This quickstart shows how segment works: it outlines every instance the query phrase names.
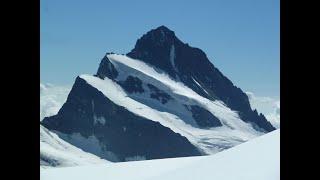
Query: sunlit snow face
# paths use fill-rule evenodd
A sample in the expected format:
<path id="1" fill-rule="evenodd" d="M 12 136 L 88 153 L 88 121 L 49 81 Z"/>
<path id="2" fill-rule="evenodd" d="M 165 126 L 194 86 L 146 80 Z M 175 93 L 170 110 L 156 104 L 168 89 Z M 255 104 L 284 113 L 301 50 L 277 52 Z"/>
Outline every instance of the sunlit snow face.
<path id="1" fill-rule="evenodd" d="M 66 100 L 69 93 L 71 89 L 71 87 L 67 86 L 58 86 L 50 84 L 41 84 L 40 82 L 40 121 L 45 117 L 55 115 L 59 110 L 63 104 Z"/>

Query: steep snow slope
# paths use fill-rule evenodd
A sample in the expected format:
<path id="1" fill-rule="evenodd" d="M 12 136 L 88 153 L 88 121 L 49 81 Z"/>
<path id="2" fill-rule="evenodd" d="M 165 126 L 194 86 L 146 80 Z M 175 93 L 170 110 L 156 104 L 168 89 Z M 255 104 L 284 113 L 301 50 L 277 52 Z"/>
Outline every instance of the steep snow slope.
<path id="1" fill-rule="evenodd" d="M 119 72 L 119 76 L 117 78 L 118 81 L 125 80 L 129 75 L 133 75 L 141 79 L 145 83 L 149 83 L 155 85 L 157 88 L 162 89 L 176 100 L 181 105 L 198 105 L 208 110 L 220 120 L 224 125 L 229 127 L 233 129 L 238 129 L 250 132 L 256 132 L 248 123 L 241 121 L 239 115 L 234 111 L 227 107 L 223 102 L 216 100 L 217 101 L 212 101 L 201 96 L 186 86 L 181 82 L 176 81 L 171 79 L 168 75 L 162 72 L 158 69 L 149 65 L 148 65 L 141 61 L 132 59 L 126 56 L 120 55 L 112 54 L 107 56 Z M 177 109 L 175 105 L 166 109 Z M 137 94 L 135 95 L 139 96 L 143 96 L 144 94 Z M 161 105 L 168 108 L 168 105 Z M 160 105 L 159 101 L 155 101 Z"/>
<path id="2" fill-rule="evenodd" d="M 260 137 L 251 140 L 247 142 L 214 155 L 195 157 L 175 158 L 158 160 L 154 160 L 130 162 L 106 164 L 63 168 L 48 169 L 41 171 L 40 176 L 42 180 L 70 179 L 85 180 L 89 179 L 96 180 L 114 179 L 121 180 L 131 179 L 132 180 L 179 180 L 177 179 L 190 180 L 198 179 L 205 180 L 210 180 L 214 179 L 223 180 L 276 180 L 280 179 L 280 130 L 276 130 Z"/>
<path id="3" fill-rule="evenodd" d="M 263 133 L 254 130 L 250 124 L 246 123 L 240 119 L 237 113 L 231 110 L 221 101 L 212 101 L 199 95 L 182 83 L 171 79 L 168 75 L 155 68 L 148 65 L 141 61 L 134 60 L 126 56 L 113 54 L 109 54 L 108 57 L 117 70 L 119 74 L 115 82 L 107 77 L 103 80 L 97 77 L 89 75 L 83 75 L 79 77 L 84 79 L 87 83 L 96 88 L 112 101 L 117 104 L 140 116 L 144 117 L 150 120 L 159 122 L 164 126 L 188 138 L 188 140 L 199 148 L 206 154 L 212 154 L 239 144 L 252 138 L 260 135 Z M 200 128 L 197 124 L 191 112 L 185 106 L 198 106 L 207 110 L 221 121 L 222 126 L 210 128 Z M 140 93 L 126 93 L 120 85 L 116 81 L 121 82 L 128 78 L 128 76 L 133 76 L 138 78 L 142 81 L 144 92 Z M 149 97 L 151 92 L 148 89 L 147 84 L 151 84 L 168 94 L 171 98 L 168 102 L 164 104 L 157 100 Z"/>
<path id="4" fill-rule="evenodd" d="M 245 122 L 250 122 L 257 131 L 268 132 L 275 130 L 271 123 L 267 121 L 264 115 L 258 113 L 251 108 L 247 95 L 238 87 L 233 84 L 231 80 L 226 77 L 219 69 L 214 66 L 203 51 L 199 48 L 190 46 L 189 44 L 182 41 L 174 34 L 176 33 L 165 26 L 160 26 L 149 31 L 140 38 L 137 41 L 134 47 L 127 55 L 129 57 L 140 60 L 155 67 L 160 69 L 174 79 L 183 83 L 199 95 L 211 100 L 219 100 L 223 102 L 231 109 L 238 112 L 239 117 Z M 105 68 L 99 68 L 97 75 L 102 78 L 105 75 L 110 78 L 103 70 Z"/>

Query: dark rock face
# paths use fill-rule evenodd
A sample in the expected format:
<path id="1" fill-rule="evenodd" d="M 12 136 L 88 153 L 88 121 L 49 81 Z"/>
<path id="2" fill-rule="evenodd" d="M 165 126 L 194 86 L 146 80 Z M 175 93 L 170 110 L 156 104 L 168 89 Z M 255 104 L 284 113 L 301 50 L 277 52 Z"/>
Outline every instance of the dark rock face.
<path id="1" fill-rule="evenodd" d="M 201 107 L 194 105 L 193 104 L 190 108 L 190 110 L 192 113 L 192 115 L 199 127 L 203 128 L 214 127 L 222 126 L 222 125 L 219 119 L 213 115 L 207 110 Z"/>
<path id="2" fill-rule="evenodd" d="M 129 53 L 127 55 L 130 57 L 135 58 L 139 58 L 143 57 L 143 59 L 142 60 L 161 69 L 166 70 L 167 73 L 174 77 L 175 73 L 175 72 L 170 61 L 170 57 L 171 45 L 174 44 L 175 40 L 176 40 L 174 32 L 165 27 L 166 26 L 162 26 L 154 30 L 149 32 L 145 35 L 138 39 L 134 49 Z M 165 52 L 167 53 L 162 53 Z"/>
<path id="3" fill-rule="evenodd" d="M 151 84 L 147 84 L 147 85 L 151 92 L 150 97 L 154 99 L 156 99 L 162 103 L 163 104 L 167 103 L 168 101 L 172 99 L 172 97 L 168 94 L 163 91 L 162 91 L 153 85 Z"/>
<path id="4" fill-rule="evenodd" d="M 131 94 L 132 93 L 143 93 L 144 91 L 143 87 L 142 86 L 142 82 L 138 77 L 128 76 L 126 80 L 123 82 L 119 82 L 119 83 L 123 89 L 127 92 Z"/>
<path id="5" fill-rule="evenodd" d="M 40 165 L 50 166 L 55 167 L 60 165 L 59 161 L 55 160 L 56 159 L 49 158 L 44 155 L 40 154 Z"/>
<path id="6" fill-rule="evenodd" d="M 98 139 L 101 146 L 107 151 L 111 152 L 116 155 L 119 161 L 125 161 L 126 157 L 142 156 L 148 159 L 179 157 L 201 155 L 198 149 L 193 145 L 184 137 L 168 128 L 163 126 L 159 123 L 138 116 L 124 108 L 115 104 L 106 97 L 99 91 L 91 86 L 83 79 L 77 77 L 76 81 L 66 101 L 56 116 L 47 117 L 41 122 L 43 126 L 51 130 L 55 130 L 66 134 L 79 133 L 84 137 L 88 137 L 93 135 Z M 97 122 L 97 118 L 105 120 Z"/>
<path id="7" fill-rule="evenodd" d="M 174 79 L 179 79 L 190 88 L 202 96 L 213 100 L 218 99 L 222 101 L 232 109 L 239 112 L 241 119 L 252 124 L 257 130 L 269 132 L 276 129 L 266 119 L 266 118 L 252 111 L 247 95 L 239 88 L 233 85 L 233 83 L 218 70 L 209 60 L 204 52 L 197 48 L 191 47 L 178 39 L 175 35 L 175 33 L 164 26 L 161 26 L 156 29 L 151 30 L 140 38 L 137 42 L 133 50 L 126 55 L 135 59 L 139 59 L 158 68 L 159 68 L 166 72 Z M 201 86 L 201 87 L 194 81 L 195 79 Z"/>
<path id="8" fill-rule="evenodd" d="M 118 75 L 118 73 L 114 66 L 110 61 L 106 55 L 101 61 L 97 72 L 96 76 L 102 79 L 105 79 L 103 78 L 108 77 L 109 79 L 113 79 L 117 77 Z M 108 53 L 106 54 L 110 54 L 112 53 Z"/>

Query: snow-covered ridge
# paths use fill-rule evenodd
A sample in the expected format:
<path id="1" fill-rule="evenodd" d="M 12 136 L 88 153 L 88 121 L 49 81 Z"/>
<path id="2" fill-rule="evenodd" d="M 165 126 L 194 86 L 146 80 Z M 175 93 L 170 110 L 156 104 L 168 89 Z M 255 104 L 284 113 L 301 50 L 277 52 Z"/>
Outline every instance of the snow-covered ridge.
<path id="1" fill-rule="evenodd" d="M 81 75 L 79 77 L 101 92 L 109 99 L 116 104 L 123 107 L 137 115 L 148 119 L 152 121 L 156 121 L 175 132 L 184 136 L 193 144 L 200 148 L 205 154 L 213 154 L 263 134 L 254 130 L 251 125 L 244 122 L 239 118 L 237 112 L 233 111 L 220 101 L 212 101 L 201 96 L 183 84 L 172 79 L 166 74 L 155 68 L 139 60 L 135 60 L 123 55 L 109 54 L 108 58 L 117 70 L 119 74 L 115 81 L 108 78 L 107 77 L 103 80 L 97 77 L 90 75 Z M 191 113 L 184 107 L 186 105 L 196 105 L 207 110 L 220 120 L 223 126 L 206 129 L 200 128 L 196 125 Z M 142 81 L 145 92 L 128 94 L 117 82 L 126 80 L 128 76 L 133 76 L 138 78 Z M 149 92 L 145 86 L 151 84 L 169 94 L 174 99 L 165 104 L 149 97 Z"/>
<path id="2" fill-rule="evenodd" d="M 111 54 L 107 56 L 120 73 L 118 80 L 123 80 L 129 75 L 134 75 L 141 79 L 142 81 L 149 82 L 156 85 L 158 87 L 163 89 L 167 92 L 173 92 L 173 96 L 181 100 L 185 100 L 185 103 L 189 104 L 193 103 L 198 104 L 205 107 L 222 121 L 230 126 L 235 129 L 240 127 L 243 128 L 248 125 L 239 119 L 238 114 L 226 106 L 220 101 L 211 101 L 201 96 L 186 86 L 181 82 L 176 81 L 171 79 L 167 74 L 163 73 L 159 73 L 159 70 L 139 60 L 135 60 L 130 58 L 126 56 L 114 54 Z M 231 122 L 230 119 L 234 119 Z"/>
<path id="3" fill-rule="evenodd" d="M 140 161 L 108 164 L 102 165 L 92 165 L 66 168 L 46 169 L 40 172 L 40 176 L 42 180 L 70 179 L 85 180 L 89 179 L 96 180 L 114 179 L 123 180 L 130 178 L 132 180 L 175 180 L 179 179 L 188 180 L 192 180 L 196 179 L 207 180 L 217 179 L 222 180 L 276 180 L 280 179 L 280 131 L 279 129 L 262 136 L 237 146 L 211 156 L 176 158 L 156 160 Z"/>

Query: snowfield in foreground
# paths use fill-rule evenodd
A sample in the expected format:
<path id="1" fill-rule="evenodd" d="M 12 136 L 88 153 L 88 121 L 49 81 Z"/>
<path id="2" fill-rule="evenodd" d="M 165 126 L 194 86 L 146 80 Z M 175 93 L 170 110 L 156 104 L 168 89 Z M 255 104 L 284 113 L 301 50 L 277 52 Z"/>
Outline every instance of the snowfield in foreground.
<path id="1" fill-rule="evenodd" d="M 280 129 L 272 132 L 249 141 L 214 155 L 196 157 L 176 158 L 156 160 L 141 161 L 117 163 L 111 163 L 100 165 L 94 165 L 48 169 L 43 169 L 40 175 L 42 180 L 68 180 L 72 179 L 83 180 L 104 180 L 108 179 L 119 180 L 123 180 L 127 179 L 134 180 L 181 180 L 195 180 L 193 179 L 210 180 L 214 179 L 221 180 L 275 180 L 280 179 Z"/>

